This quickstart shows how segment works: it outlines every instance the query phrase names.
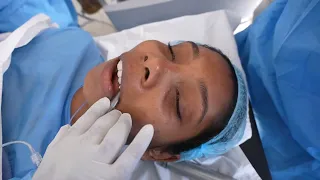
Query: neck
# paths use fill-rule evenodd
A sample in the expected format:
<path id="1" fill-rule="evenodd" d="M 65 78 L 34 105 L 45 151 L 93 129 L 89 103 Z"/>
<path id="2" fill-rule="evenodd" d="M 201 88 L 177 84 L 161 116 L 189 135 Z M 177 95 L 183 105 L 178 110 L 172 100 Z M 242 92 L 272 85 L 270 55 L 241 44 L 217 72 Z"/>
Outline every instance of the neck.
<path id="1" fill-rule="evenodd" d="M 81 88 L 77 90 L 77 91 L 73 97 L 71 103 L 71 108 L 70 110 L 71 114 L 71 118 L 77 110 L 81 107 L 86 100 L 85 99 L 83 95 L 83 89 L 81 86 Z M 74 117 L 71 122 L 71 126 L 72 125 L 89 109 L 89 107 L 86 103 L 77 113 Z"/>

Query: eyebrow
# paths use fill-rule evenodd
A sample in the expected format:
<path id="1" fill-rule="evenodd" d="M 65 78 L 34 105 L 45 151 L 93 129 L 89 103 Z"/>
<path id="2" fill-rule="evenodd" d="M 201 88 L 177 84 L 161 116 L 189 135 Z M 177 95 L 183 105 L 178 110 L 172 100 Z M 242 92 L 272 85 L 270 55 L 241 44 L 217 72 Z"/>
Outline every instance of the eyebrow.
<path id="1" fill-rule="evenodd" d="M 201 82 L 199 82 L 199 87 L 202 101 L 201 105 L 202 103 L 202 110 L 201 115 L 198 121 L 198 124 L 200 124 L 203 120 L 208 110 L 208 91 L 206 86 L 205 83 Z"/>
<path id="2" fill-rule="evenodd" d="M 199 48 L 197 44 L 191 41 L 186 41 L 191 44 L 192 48 L 193 55 L 193 59 L 197 58 L 199 55 Z"/>

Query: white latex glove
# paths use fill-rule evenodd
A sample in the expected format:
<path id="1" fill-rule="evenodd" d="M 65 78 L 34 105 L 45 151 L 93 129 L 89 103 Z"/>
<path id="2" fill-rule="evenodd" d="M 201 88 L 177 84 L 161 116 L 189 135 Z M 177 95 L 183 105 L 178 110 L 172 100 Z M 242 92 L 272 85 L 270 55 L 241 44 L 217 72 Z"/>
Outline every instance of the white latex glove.
<path id="1" fill-rule="evenodd" d="M 58 180 L 71 179 L 82 180 L 100 180 L 104 179 L 111 180 L 126 179 L 130 178 L 132 172 L 150 143 L 153 136 L 154 130 L 152 125 L 147 125 L 142 128 L 133 141 L 119 157 L 119 154 L 126 141 L 132 125 L 130 114 L 123 114 L 119 111 L 115 110 L 105 114 L 111 104 L 108 98 L 103 98 L 97 102 L 72 126 L 67 125 L 63 126 L 48 147 L 41 163 L 33 178 L 35 180 Z"/>

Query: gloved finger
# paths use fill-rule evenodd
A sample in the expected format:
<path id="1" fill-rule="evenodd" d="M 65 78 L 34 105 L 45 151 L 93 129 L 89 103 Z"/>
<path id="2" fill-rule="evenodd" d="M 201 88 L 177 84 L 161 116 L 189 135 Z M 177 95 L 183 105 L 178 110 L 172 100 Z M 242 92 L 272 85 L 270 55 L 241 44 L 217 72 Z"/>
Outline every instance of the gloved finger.
<path id="1" fill-rule="evenodd" d="M 114 110 L 101 117 L 96 121 L 84 135 L 84 136 L 88 136 L 91 142 L 92 142 L 95 144 L 100 144 L 108 132 L 110 128 L 112 128 L 115 124 L 121 115 L 121 112 L 117 110 Z"/>
<path id="2" fill-rule="evenodd" d="M 68 124 L 63 126 L 62 126 L 58 132 L 55 137 L 51 142 L 48 147 L 48 149 L 53 146 L 62 139 L 66 135 L 68 131 L 71 126 Z"/>
<path id="3" fill-rule="evenodd" d="M 105 137 L 100 145 L 98 152 L 100 162 L 106 163 L 109 164 L 113 162 L 118 155 L 121 149 L 124 145 L 130 132 L 132 126 L 132 122 L 131 117 L 128 113 L 123 113 L 120 117 L 116 124 L 111 128 Z"/>
<path id="4" fill-rule="evenodd" d="M 88 130 L 94 123 L 97 119 L 106 113 L 110 106 L 110 100 L 106 97 L 99 100 L 94 104 L 86 111 L 84 115 L 82 115 L 76 123 L 71 127 L 70 132 L 72 134 L 82 134 Z"/>
<path id="5" fill-rule="evenodd" d="M 151 142 L 152 138 L 154 134 L 154 130 L 153 126 L 151 124 L 147 125 L 146 125 L 141 129 L 132 142 L 116 161 L 114 164 L 116 169 L 120 168 L 121 169 L 126 169 L 128 174 L 129 173 L 133 173 L 132 172 L 135 168 L 137 164 L 148 147 Z"/>

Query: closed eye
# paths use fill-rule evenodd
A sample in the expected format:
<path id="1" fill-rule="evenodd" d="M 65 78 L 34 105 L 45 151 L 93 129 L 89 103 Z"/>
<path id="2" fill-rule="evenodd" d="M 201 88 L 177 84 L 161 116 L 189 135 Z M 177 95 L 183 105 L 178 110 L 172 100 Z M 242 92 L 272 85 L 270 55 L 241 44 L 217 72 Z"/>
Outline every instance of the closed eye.
<path id="1" fill-rule="evenodd" d="M 169 44 L 171 43 L 168 43 L 168 47 L 171 55 L 172 57 L 172 61 L 176 60 L 175 59 L 175 54 L 173 50 L 171 45 Z"/>
<path id="2" fill-rule="evenodd" d="M 176 110 L 177 118 L 181 121 L 182 118 L 180 108 L 180 93 L 177 87 L 176 90 L 176 98 L 175 102 Z M 171 55 L 172 56 L 172 60 L 174 63 L 175 59 L 175 54 L 170 43 L 168 43 L 168 47 Z"/>
<path id="3" fill-rule="evenodd" d="M 178 89 L 176 89 L 176 106 L 177 116 L 180 121 L 181 121 L 182 118 L 180 110 L 180 94 Z"/>

